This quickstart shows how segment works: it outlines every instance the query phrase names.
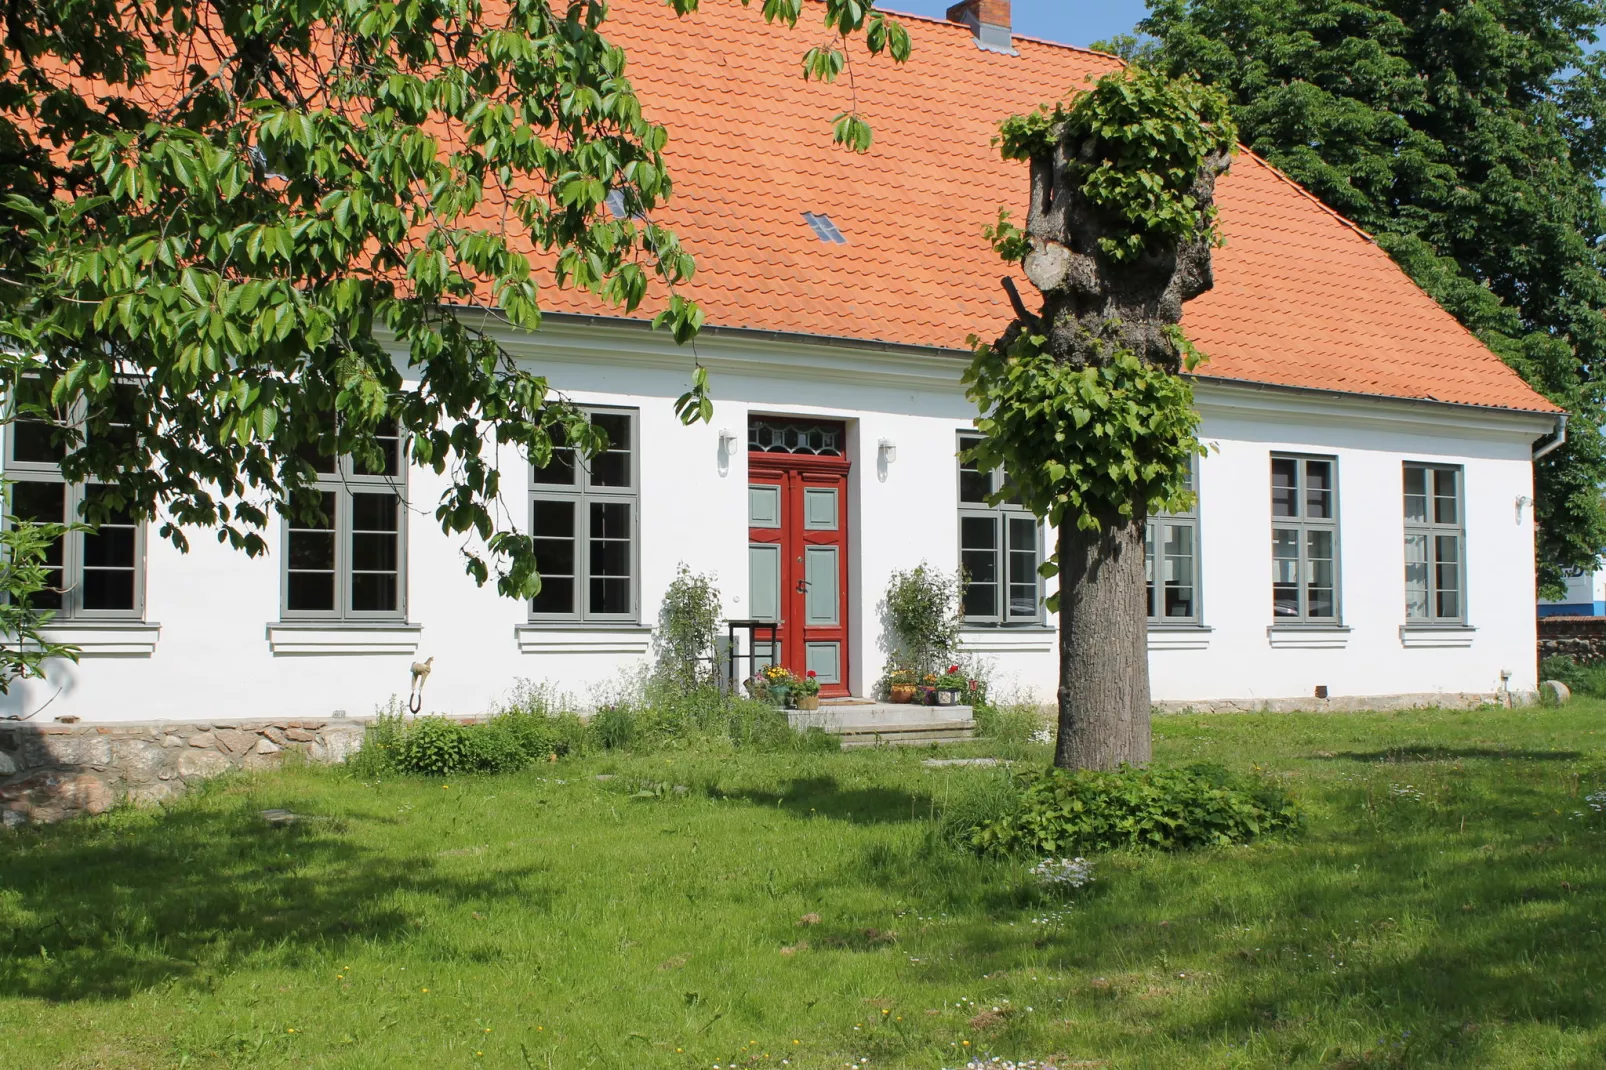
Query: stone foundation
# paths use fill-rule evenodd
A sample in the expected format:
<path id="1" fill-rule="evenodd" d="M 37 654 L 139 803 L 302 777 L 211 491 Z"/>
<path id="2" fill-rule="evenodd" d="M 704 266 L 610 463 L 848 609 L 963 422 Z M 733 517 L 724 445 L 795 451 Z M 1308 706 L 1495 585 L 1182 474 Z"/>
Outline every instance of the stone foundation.
<path id="1" fill-rule="evenodd" d="M 1174 701 L 1155 702 L 1154 709 L 1160 713 L 1222 713 L 1381 712 L 1427 708 L 1472 709 L 1488 706 L 1528 706 L 1538 701 L 1536 692 L 1495 693 L 1427 693 L 1369 696 L 1338 696 L 1325 699 L 1310 697 L 1274 699 L 1246 699 Z"/>
<path id="2" fill-rule="evenodd" d="M 1606 617 L 1549 616 L 1538 618 L 1538 651 L 1540 659 L 1555 656 L 1569 657 L 1579 662 L 1592 662 L 1606 660 Z"/>
<path id="3" fill-rule="evenodd" d="M 189 784 L 233 770 L 256 770 L 276 767 L 292 754 L 314 763 L 340 763 L 361 747 L 365 726 L 360 720 L 294 720 L 197 723 L 137 723 L 104 725 L 0 723 L 0 827 L 52 822 L 83 814 L 99 814 L 122 802 L 150 806 L 178 797 Z"/>

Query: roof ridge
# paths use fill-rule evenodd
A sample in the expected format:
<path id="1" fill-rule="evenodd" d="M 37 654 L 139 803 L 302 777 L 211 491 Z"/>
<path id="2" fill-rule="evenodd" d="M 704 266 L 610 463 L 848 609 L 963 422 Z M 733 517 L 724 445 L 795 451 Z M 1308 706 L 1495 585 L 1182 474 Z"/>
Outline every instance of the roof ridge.
<path id="1" fill-rule="evenodd" d="M 1323 211 L 1360 236 L 1370 244 L 1377 246 L 1376 238 L 1369 232 L 1327 204 L 1278 167 L 1240 141 L 1238 145 L 1239 150 L 1265 167 L 1278 179 L 1290 186 L 1302 196 L 1316 205 Z"/>
<path id="2" fill-rule="evenodd" d="M 1032 43 L 1100 57 L 1117 61 L 1124 66 L 1126 61 L 1115 55 L 1090 48 L 1019 33 L 1012 30 L 1011 35 L 1013 39 L 1027 41 Z M 879 7 L 875 10 L 882 10 L 885 14 L 963 30 L 968 33 L 972 31 L 963 24 L 953 22 L 945 18 Z M 823 3 L 825 0 L 808 0 L 812 3 L 816 2 Z"/>

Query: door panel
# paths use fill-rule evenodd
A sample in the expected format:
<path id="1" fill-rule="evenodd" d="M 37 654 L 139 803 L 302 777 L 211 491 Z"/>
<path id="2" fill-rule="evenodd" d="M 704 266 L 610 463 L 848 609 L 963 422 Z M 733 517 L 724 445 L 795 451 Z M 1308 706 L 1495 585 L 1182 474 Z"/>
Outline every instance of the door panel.
<path id="1" fill-rule="evenodd" d="M 796 672 L 815 670 L 825 696 L 845 696 L 848 692 L 846 588 L 847 536 L 843 511 L 850 463 L 843 457 L 752 450 L 749 456 L 750 605 L 752 618 L 777 620 L 782 664 Z"/>

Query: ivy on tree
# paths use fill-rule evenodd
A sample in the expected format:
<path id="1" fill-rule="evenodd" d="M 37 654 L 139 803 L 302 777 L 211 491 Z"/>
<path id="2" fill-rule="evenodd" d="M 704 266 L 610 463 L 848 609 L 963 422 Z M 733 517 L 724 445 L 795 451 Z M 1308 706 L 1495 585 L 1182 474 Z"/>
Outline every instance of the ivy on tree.
<path id="1" fill-rule="evenodd" d="M 309 492 L 318 455 L 378 460 L 376 433 L 400 427 L 413 462 L 450 477 L 434 513 L 445 532 L 460 535 L 469 574 L 511 596 L 531 597 L 541 586 L 533 543 L 500 505 L 501 464 L 548 463 L 557 445 L 594 455 L 607 438 L 535 370 L 519 365 L 497 342 L 500 329 L 539 327 L 543 285 L 584 289 L 628 313 L 651 301 L 657 324 L 684 344 L 702 326 L 702 312 L 678 290 L 695 268 L 673 233 L 649 220 L 673 190 L 663 154 L 670 132 L 645 119 L 621 50 L 607 42 L 602 0 L 417 0 L 403 5 L 380 0 L 46 0 L 8 13 L 0 62 L 0 382 L 16 415 L 53 423 L 68 480 L 97 479 L 111 489 L 92 501 L 91 524 L 117 509 L 160 522 L 160 534 L 182 548 L 196 526 L 253 555 L 273 513 L 315 518 L 320 498 Z M 865 0 L 825 0 L 824 23 L 844 58 L 852 38 L 899 62 L 910 53 L 907 32 Z M 675 408 L 686 422 L 712 418 L 707 374 L 699 366 Z M 869 125 L 855 110 L 837 118 L 836 137 L 849 150 L 869 147 Z M 764 0 L 763 17 L 796 24 L 802 0 Z M 622 219 L 603 210 L 610 193 L 622 197 Z M 693 12 L 697 0 L 670 0 L 678 14 Z"/>
<path id="2" fill-rule="evenodd" d="M 1150 510 L 1184 505 L 1184 479 L 1198 445 L 1191 387 L 1179 373 L 1200 358 L 1178 329 L 1183 303 L 1211 287 L 1210 251 L 1217 242 L 1213 186 L 1236 147 L 1236 133 L 1224 97 L 1189 78 L 1174 80 L 1140 69 L 1109 74 L 1070 101 L 1005 121 L 999 138 L 1004 156 L 1030 163 L 1031 205 L 1023 232 L 1002 215 L 988 233 L 1005 260 L 1023 259 L 1025 274 L 1043 295 L 1040 312 L 1030 312 L 1006 279 L 1018 316 L 998 342 L 978 345 L 965 379 L 985 438 L 970 454 L 980 466 L 1007 474 L 999 499 L 1011 498 L 1058 527 L 1060 545 L 1044 573 L 1060 575 L 1060 681 L 1057 765 L 1099 768 L 1147 761 L 1150 754 L 1143 529 Z"/>

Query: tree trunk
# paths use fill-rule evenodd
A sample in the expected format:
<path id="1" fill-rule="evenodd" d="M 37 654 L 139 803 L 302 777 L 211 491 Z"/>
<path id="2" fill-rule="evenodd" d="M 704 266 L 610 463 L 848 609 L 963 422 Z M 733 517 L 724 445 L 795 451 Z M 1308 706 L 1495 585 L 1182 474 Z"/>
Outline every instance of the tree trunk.
<path id="1" fill-rule="evenodd" d="M 1110 769 L 1122 764 L 1146 765 L 1151 756 L 1146 590 L 1144 570 L 1144 518 L 1105 517 L 1099 531 L 1083 531 L 1068 523 L 1059 534 L 1060 588 L 1060 681 L 1058 691 L 1059 720 L 1055 764 L 1063 768 Z"/>

